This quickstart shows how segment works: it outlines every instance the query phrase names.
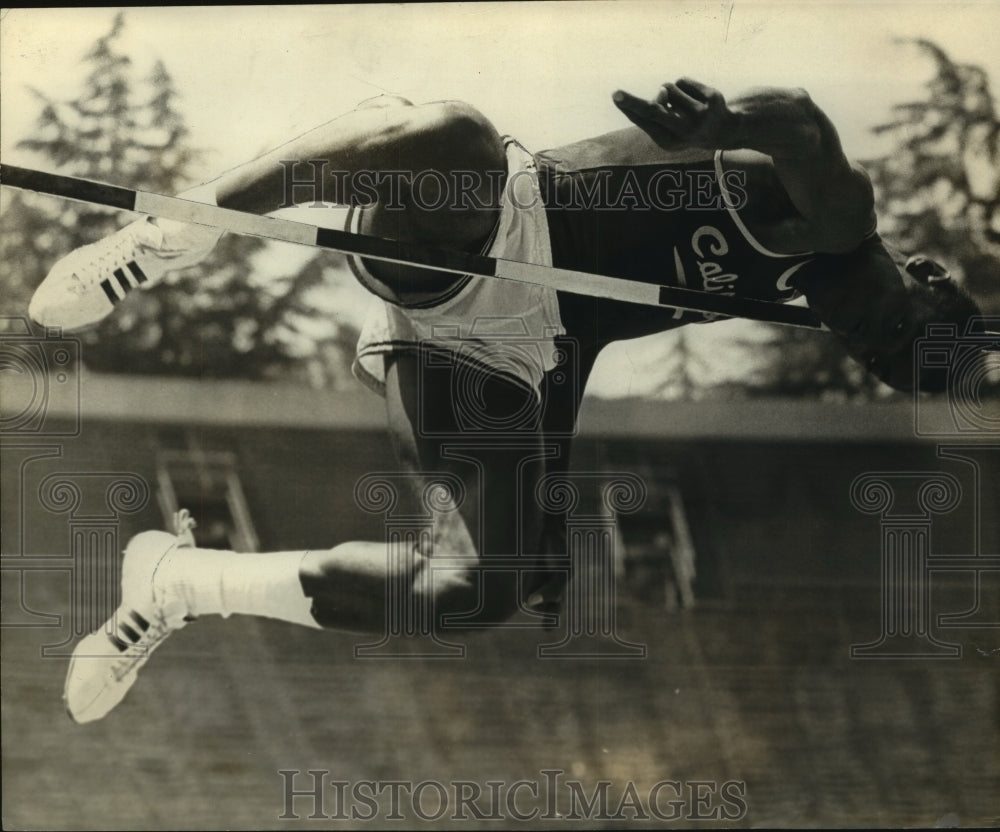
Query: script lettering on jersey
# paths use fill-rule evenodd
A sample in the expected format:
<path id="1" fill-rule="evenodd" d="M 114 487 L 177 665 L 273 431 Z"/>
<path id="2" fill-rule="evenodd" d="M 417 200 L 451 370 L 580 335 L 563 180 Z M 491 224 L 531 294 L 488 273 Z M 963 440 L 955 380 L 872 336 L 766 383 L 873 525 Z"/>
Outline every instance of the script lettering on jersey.
<path id="1" fill-rule="evenodd" d="M 722 266 L 715 258 L 724 257 L 729 251 L 729 246 L 722 232 L 713 226 L 705 225 L 698 228 L 692 236 L 691 245 L 697 259 L 696 264 L 702 279 L 702 291 L 735 294 L 735 284 L 738 278 L 737 274 L 724 271 Z"/>

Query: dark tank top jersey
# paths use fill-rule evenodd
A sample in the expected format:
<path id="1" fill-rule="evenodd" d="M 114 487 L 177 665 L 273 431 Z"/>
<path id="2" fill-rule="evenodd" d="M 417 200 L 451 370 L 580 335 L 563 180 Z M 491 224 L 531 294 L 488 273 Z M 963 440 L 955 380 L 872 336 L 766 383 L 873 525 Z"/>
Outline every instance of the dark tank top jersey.
<path id="1" fill-rule="evenodd" d="M 721 152 L 713 159 L 694 162 L 574 167 L 544 152 L 536 155 L 541 190 L 546 206 L 554 266 L 652 283 L 679 286 L 699 291 L 779 302 L 796 298 L 795 279 L 818 256 L 812 252 L 784 255 L 768 251 L 747 231 L 739 212 L 747 197 L 742 171 L 725 169 Z M 706 316 L 613 301 L 596 304 L 575 297 L 569 300 L 574 313 L 601 317 L 588 325 L 601 327 L 609 338 L 635 337 L 665 325 L 704 321 Z"/>

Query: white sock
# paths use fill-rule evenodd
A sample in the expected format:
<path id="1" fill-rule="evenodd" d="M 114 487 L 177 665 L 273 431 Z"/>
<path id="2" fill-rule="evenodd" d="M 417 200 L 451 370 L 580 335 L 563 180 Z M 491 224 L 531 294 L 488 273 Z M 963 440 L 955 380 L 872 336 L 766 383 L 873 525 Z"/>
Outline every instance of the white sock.
<path id="1" fill-rule="evenodd" d="M 268 617 L 315 628 L 321 628 L 311 614 L 311 601 L 303 592 L 299 576 L 299 567 L 307 552 L 243 553 L 176 546 L 158 565 L 154 581 L 160 588 L 180 594 L 184 599 L 191 615 L 217 614 L 226 617 L 235 613 Z"/>

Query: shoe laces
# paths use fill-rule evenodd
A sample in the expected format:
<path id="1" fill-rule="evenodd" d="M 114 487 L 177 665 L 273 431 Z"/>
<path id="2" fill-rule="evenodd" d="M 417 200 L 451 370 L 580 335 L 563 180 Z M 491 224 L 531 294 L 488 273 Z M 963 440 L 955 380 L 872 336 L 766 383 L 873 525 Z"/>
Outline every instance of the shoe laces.
<path id="1" fill-rule="evenodd" d="M 173 532 L 178 538 L 178 546 L 195 546 L 195 540 L 193 534 L 193 529 L 197 527 L 197 522 L 191 514 L 189 510 L 183 508 L 173 514 L 172 522 L 173 524 Z"/>
<path id="2" fill-rule="evenodd" d="M 90 282 L 98 282 L 113 274 L 115 270 L 122 267 L 130 261 L 134 260 L 141 244 L 136 237 L 134 229 L 126 228 L 95 244 L 96 264 L 96 269 L 88 275 Z"/>
<path id="3" fill-rule="evenodd" d="M 119 682 L 131 673 L 136 666 L 147 658 L 155 648 L 172 633 L 186 624 L 187 618 L 179 622 L 169 622 L 166 610 L 169 603 L 162 590 L 154 585 L 154 613 L 148 617 L 133 609 L 127 613 L 142 634 L 129 624 L 119 623 L 118 629 L 125 634 L 126 639 L 117 634 L 109 640 L 121 651 L 119 658 L 111 665 L 111 672 L 115 680 Z M 188 509 L 181 509 L 172 516 L 173 533 L 178 537 L 178 546 L 195 546 L 193 529 L 198 525 Z"/>
<path id="4" fill-rule="evenodd" d="M 157 610 L 150 621 L 144 616 L 139 616 L 148 622 L 148 627 L 134 643 L 128 645 L 111 667 L 110 671 L 116 682 L 120 682 L 129 675 L 142 662 L 173 632 L 180 627 L 169 623 L 166 616 L 161 610 Z M 111 641 L 117 648 L 119 642 L 124 643 L 117 636 Z"/>

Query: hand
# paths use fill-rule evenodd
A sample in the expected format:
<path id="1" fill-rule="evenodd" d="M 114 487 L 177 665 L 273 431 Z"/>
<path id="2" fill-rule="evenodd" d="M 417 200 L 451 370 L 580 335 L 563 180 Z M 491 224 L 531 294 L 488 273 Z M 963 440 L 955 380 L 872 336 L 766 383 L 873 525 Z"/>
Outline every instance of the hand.
<path id="1" fill-rule="evenodd" d="M 648 134 L 659 147 L 670 151 L 692 147 L 710 149 L 735 147 L 741 118 L 729 108 L 723 96 L 715 89 L 685 77 L 674 83 L 663 84 L 655 100 L 648 101 L 620 90 L 614 93 L 613 100 L 618 109 L 634 124 Z"/>

